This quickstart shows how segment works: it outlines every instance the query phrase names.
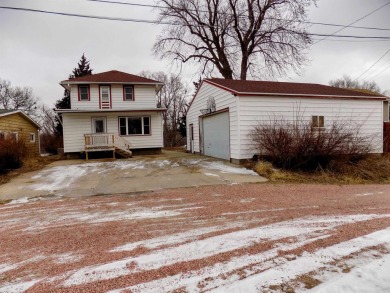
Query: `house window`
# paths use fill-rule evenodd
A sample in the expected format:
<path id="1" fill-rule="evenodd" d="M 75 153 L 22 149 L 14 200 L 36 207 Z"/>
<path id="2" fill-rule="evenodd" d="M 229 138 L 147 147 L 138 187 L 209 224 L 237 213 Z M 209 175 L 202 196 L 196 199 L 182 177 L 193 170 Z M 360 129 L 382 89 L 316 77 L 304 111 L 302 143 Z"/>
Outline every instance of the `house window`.
<path id="1" fill-rule="evenodd" d="M 124 91 L 123 89 L 124 94 L 124 98 L 123 96 L 124 101 L 134 101 L 134 87 L 132 86 L 124 86 Z"/>
<path id="2" fill-rule="evenodd" d="M 31 143 L 35 143 L 35 133 L 30 133 L 30 141 Z"/>
<path id="3" fill-rule="evenodd" d="M 18 133 L 16 132 L 12 132 L 10 133 L 9 134 L 9 138 L 14 141 L 18 141 Z"/>
<path id="4" fill-rule="evenodd" d="M 90 96 L 89 87 L 88 85 L 80 85 L 78 89 L 79 89 L 79 100 L 82 101 L 88 101 L 90 100 Z"/>
<path id="5" fill-rule="evenodd" d="M 132 135 L 150 135 L 151 133 L 151 128 L 150 119 L 149 115 L 144 117 L 120 117 L 119 120 L 119 132 L 121 136 Z"/>
<path id="6" fill-rule="evenodd" d="M 324 116 L 312 116 L 312 127 L 315 128 L 324 128 Z"/>

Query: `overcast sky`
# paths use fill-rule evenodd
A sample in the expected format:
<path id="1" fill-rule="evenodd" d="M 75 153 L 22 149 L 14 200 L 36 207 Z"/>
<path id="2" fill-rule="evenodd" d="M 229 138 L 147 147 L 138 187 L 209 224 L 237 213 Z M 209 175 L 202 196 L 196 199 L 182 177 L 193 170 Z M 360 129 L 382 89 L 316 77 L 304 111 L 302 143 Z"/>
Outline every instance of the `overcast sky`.
<path id="1" fill-rule="evenodd" d="M 0 78 L 8 80 L 14 85 L 32 87 L 36 95 L 45 103 L 51 106 L 63 96 L 63 89 L 58 83 L 67 78 L 84 52 L 87 56 L 95 73 L 115 69 L 135 74 L 143 70 L 157 71 L 169 69 L 169 63 L 153 57 L 151 50 L 154 42 L 162 27 L 151 24 L 88 19 L 0 9 Z M 311 63 L 306 67 L 302 76 L 292 75 L 278 80 L 328 84 L 330 80 L 348 74 L 354 78 L 359 76 L 390 49 L 390 41 L 367 41 L 339 42 L 324 40 L 312 46 L 308 54 Z M 20 7 L 72 13 L 117 17 L 154 20 L 158 12 L 148 8 L 99 3 L 83 0 L 0 0 L 0 6 Z M 319 0 L 317 7 L 310 8 L 310 20 L 314 22 L 349 24 L 385 4 L 389 0 Z M 375 80 L 383 90 L 390 90 L 390 52 L 361 78 Z M 390 28 L 390 4 L 354 25 Z M 365 35 L 390 37 L 390 31 L 371 31 L 347 28 L 338 34 L 347 35 Z M 309 30 L 314 33 L 333 33 L 339 28 L 314 25 Z M 198 78 L 194 69 L 187 66 L 184 71 L 184 78 L 188 83 Z M 155 0 L 122 0 L 122 2 L 153 4 Z"/>

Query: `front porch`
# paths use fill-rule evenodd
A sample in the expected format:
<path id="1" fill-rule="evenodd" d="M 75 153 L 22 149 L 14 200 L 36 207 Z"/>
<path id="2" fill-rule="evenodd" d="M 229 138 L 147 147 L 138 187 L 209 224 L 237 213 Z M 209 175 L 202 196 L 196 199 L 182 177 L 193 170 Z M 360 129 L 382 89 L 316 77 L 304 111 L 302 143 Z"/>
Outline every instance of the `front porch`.
<path id="1" fill-rule="evenodd" d="M 113 156 L 115 159 L 115 154 L 117 153 L 123 157 L 127 158 L 132 156 L 131 145 L 130 143 L 122 138 L 116 134 L 110 133 L 96 133 L 92 134 L 84 134 L 85 148 L 86 160 L 88 160 L 88 153 L 91 152 L 113 151 Z"/>

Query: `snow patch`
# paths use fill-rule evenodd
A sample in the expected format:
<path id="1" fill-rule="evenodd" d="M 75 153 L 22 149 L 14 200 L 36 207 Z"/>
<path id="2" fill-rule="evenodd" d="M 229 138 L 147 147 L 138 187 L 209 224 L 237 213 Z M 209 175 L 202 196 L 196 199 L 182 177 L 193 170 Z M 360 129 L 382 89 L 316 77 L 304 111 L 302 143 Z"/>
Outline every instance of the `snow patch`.
<path id="1" fill-rule="evenodd" d="M 277 240 L 282 238 L 303 236 L 310 233 L 317 233 L 327 231 L 340 225 L 379 218 L 390 217 L 390 215 L 348 215 L 350 216 L 332 217 L 311 217 L 278 223 L 269 225 L 220 235 L 201 240 L 180 245 L 176 247 L 172 247 L 136 257 L 127 258 L 110 263 L 96 266 L 87 267 L 75 272 L 69 279 L 64 282 L 64 286 L 69 286 L 76 285 L 114 278 L 141 271 L 158 269 L 162 267 L 182 262 L 209 257 L 216 254 L 230 251 L 246 247 L 267 240 Z M 135 264 L 134 269 L 127 268 L 129 263 Z"/>

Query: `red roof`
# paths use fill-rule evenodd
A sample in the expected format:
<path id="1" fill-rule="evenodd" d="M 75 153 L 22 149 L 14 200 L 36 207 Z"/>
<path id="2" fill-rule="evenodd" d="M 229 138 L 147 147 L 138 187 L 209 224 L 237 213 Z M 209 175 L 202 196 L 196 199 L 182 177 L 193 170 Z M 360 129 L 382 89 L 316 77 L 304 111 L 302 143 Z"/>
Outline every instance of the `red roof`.
<path id="1" fill-rule="evenodd" d="M 237 94 L 258 94 L 262 95 L 266 94 L 277 95 L 292 95 L 315 96 L 325 96 L 348 97 L 385 97 L 381 95 L 373 93 L 369 93 L 347 89 L 339 88 L 318 84 L 301 83 L 281 82 L 260 81 L 226 80 L 228 79 L 211 78 L 204 81 L 223 88 Z"/>
<path id="2" fill-rule="evenodd" d="M 156 84 L 156 83 L 160 84 L 161 82 L 139 76 L 126 73 L 119 71 L 114 70 L 90 75 L 76 78 L 63 81 L 60 83 L 80 83 L 78 82 L 85 83 L 89 82 L 92 83 L 149 83 Z"/>

